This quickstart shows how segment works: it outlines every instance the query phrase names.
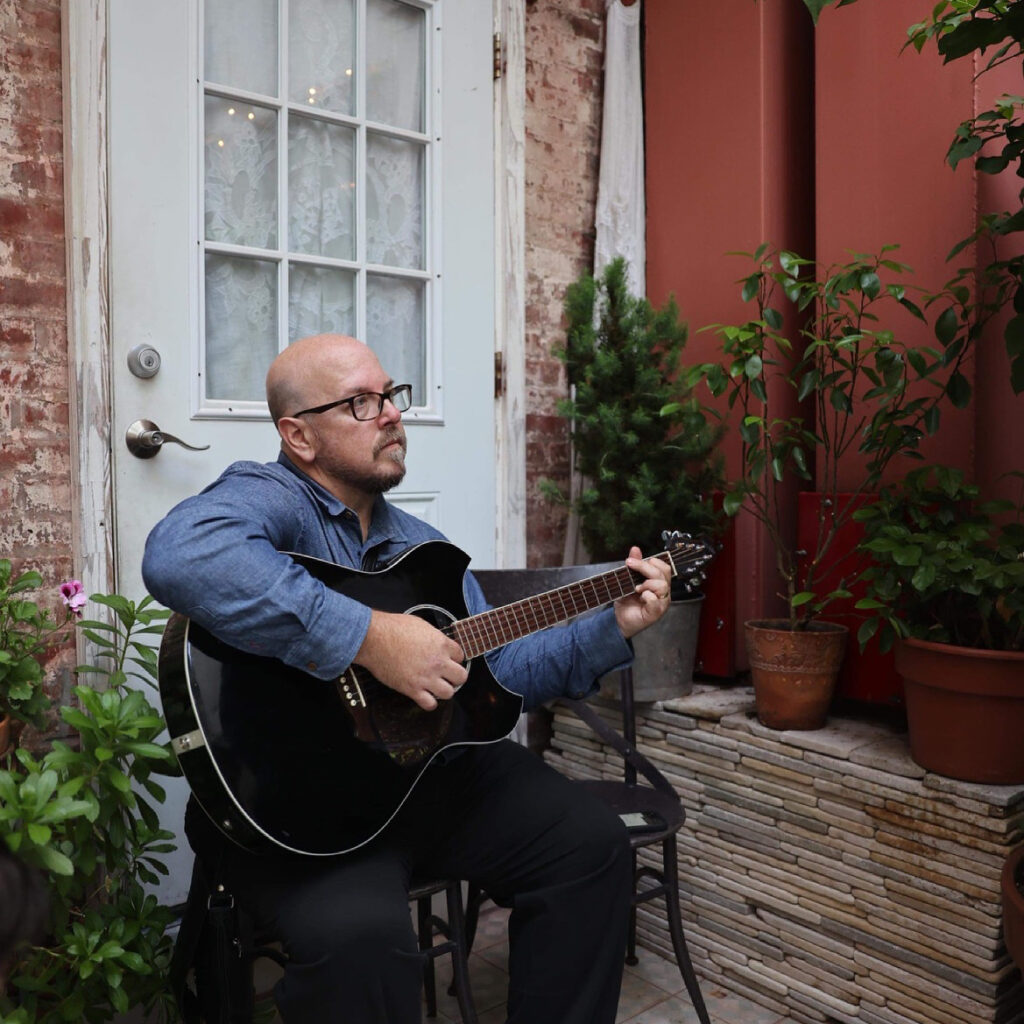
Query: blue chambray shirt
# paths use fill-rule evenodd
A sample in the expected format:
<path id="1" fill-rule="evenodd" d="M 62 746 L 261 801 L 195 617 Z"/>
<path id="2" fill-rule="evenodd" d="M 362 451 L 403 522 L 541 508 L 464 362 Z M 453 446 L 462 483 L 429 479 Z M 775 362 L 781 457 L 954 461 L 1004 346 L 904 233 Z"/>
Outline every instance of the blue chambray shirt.
<path id="1" fill-rule="evenodd" d="M 301 553 L 353 568 L 372 569 L 410 547 L 428 540 L 445 539 L 436 529 L 378 497 L 365 544 L 357 515 L 281 455 L 275 463 L 236 462 L 199 494 L 180 503 L 153 529 L 147 540 L 142 570 L 147 590 L 164 605 L 191 618 L 225 642 L 241 650 L 274 657 L 321 679 L 337 678 L 353 660 L 369 628 L 371 608 L 326 587 L 282 552 Z M 598 676 L 629 664 L 633 651 L 617 627 L 611 607 L 568 624 L 539 632 L 486 655 L 492 672 L 504 686 L 522 695 L 527 709 L 563 695 L 581 699 L 595 689 Z M 470 615 L 489 608 L 476 579 L 467 572 L 463 591 Z"/>

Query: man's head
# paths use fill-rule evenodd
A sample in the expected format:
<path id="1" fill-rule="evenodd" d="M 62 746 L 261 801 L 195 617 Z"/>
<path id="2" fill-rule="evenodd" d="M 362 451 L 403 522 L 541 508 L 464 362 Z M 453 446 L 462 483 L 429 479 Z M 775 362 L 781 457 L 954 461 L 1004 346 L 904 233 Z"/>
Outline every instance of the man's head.
<path id="1" fill-rule="evenodd" d="M 352 403 L 339 404 L 319 412 L 310 410 L 364 393 L 383 395 L 395 386 L 372 351 L 360 341 L 344 335 L 322 334 L 295 341 L 272 362 L 266 382 L 268 404 L 282 441 L 282 451 L 297 466 L 355 510 L 364 509 L 372 498 L 398 484 L 405 475 L 406 439 L 400 412 L 391 400 L 383 400 L 378 415 L 372 416 L 377 398 L 369 398 L 369 419 L 356 419 Z"/>

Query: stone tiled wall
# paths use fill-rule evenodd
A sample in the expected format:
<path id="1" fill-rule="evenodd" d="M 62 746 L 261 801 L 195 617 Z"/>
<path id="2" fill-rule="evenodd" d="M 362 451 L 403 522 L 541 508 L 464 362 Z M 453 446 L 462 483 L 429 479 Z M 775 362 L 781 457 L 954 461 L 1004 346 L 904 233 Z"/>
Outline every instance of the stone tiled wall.
<path id="1" fill-rule="evenodd" d="M 63 185 L 60 0 L 0 0 L 0 217 L 0 555 L 59 579 L 71 573 L 70 453 L 69 448 Z"/>
<path id="2" fill-rule="evenodd" d="M 1010 1024 L 1024 1019 L 1024 984 L 1006 953 L 1001 932 L 1000 870 L 1006 853 L 1024 837 L 1024 788 L 973 786 L 927 773 L 910 759 L 905 736 L 871 723 L 834 719 L 820 732 L 776 733 L 761 726 L 754 716 L 751 689 L 697 687 L 692 696 L 643 708 L 638 718 L 638 746 L 674 784 L 688 813 L 679 837 L 683 914 L 689 947 L 698 971 L 798 1022 L 840 1021 L 849 1024 Z M 621 760 L 568 711 L 556 712 L 549 762 L 573 777 L 621 777 Z M 639 941 L 671 958 L 671 946 L 658 900 L 640 910 Z M 599 708 L 614 724 L 620 721 L 613 705 Z"/>
<path id="3" fill-rule="evenodd" d="M 538 481 L 545 476 L 564 485 L 568 480 L 569 458 L 566 421 L 556 415 L 556 401 L 568 394 L 563 366 L 551 352 L 565 341 L 562 309 L 565 290 L 583 271 L 592 269 L 600 133 L 605 0 L 536 0 L 526 6 L 526 151 L 525 155 L 526 319 L 527 548 L 530 566 L 561 565 L 565 512 L 539 495 Z"/>

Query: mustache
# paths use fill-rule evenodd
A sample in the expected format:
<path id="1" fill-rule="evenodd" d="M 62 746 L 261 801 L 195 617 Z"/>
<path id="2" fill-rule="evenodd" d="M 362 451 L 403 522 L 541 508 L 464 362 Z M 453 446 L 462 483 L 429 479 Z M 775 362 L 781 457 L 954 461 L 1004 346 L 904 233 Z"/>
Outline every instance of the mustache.
<path id="1" fill-rule="evenodd" d="M 400 426 L 394 426 L 385 431 L 375 444 L 374 449 L 374 454 L 378 454 L 388 445 L 396 442 L 400 444 L 403 452 L 407 450 L 407 441 L 404 429 Z"/>

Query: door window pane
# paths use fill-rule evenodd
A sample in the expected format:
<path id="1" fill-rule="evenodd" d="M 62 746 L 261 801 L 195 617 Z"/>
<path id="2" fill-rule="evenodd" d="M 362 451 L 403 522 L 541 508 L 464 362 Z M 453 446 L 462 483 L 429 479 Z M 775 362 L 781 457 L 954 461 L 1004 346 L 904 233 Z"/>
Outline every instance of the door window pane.
<path id="1" fill-rule="evenodd" d="M 425 119 L 425 11 L 394 0 L 367 0 L 367 116 L 369 120 L 414 131 L 423 131 Z"/>
<path id="2" fill-rule="evenodd" d="M 366 171 L 366 202 L 367 260 L 372 263 L 421 270 L 424 265 L 423 236 L 424 170 L 424 152 L 422 145 L 368 132 Z"/>
<path id="3" fill-rule="evenodd" d="M 356 334 L 355 275 L 349 272 L 292 263 L 289 275 L 289 343 L 304 337 L 321 333 L 337 333 L 351 335 Z"/>
<path id="4" fill-rule="evenodd" d="M 367 275 L 367 344 L 373 349 L 386 372 L 399 382 L 413 384 L 413 405 L 426 405 L 425 384 L 425 307 L 423 282 L 379 275 Z"/>
<path id="5" fill-rule="evenodd" d="M 355 114 L 356 54 L 355 49 L 355 6 L 352 0 L 289 0 L 289 84 L 288 97 L 290 101 L 343 114 Z"/>
<path id="6" fill-rule="evenodd" d="M 205 186 L 204 190 L 206 238 L 212 241 L 269 248 L 277 245 L 277 115 L 273 110 L 207 94 L 205 101 Z"/>
<path id="7" fill-rule="evenodd" d="M 235 88 L 270 95 L 277 95 L 278 59 L 278 0 L 205 0 L 204 72 L 206 80 Z"/>
<path id="8" fill-rule="evenodd" d="M 263 401 L 265 397 L 265 375 L 278 351 L 277 294 L 277 266 L 274 262 L 211 254 L 206 255 L 205 304 L 206 322 L 206 397 L 214 399 Z"/>
<path id="9" fill-rule="evenodd" d="M 395 377 L 414 384 L 416 404 L 431 406 L 427 368 L 438 364 L 429 353 L 427 327 L 441 268 L 433 265 L 429 200 L 440 186 L 430 171 L 438 155 L 431 120 L 438 89 L 429 77 L 435 0 L 203 0 L 205 82 L 198 85 L 203 106 L 200 247 L 205 263 L 206 365 L 200 368 L 206 415 L 252 414 L 229 403 L 263 399 L 264 375 L 273 355 L 300 337 L 329 331 L 360 336 L 377 349 Z"/>
<path id="10" fill-rule="evenodd" d="M 347 127 L 329 124 L 316 119 L 294 116 L 290 117 L 288 146 L 289 154 L 289 245 L 292 251 L 352 260 L 356 254 L 355 226 L 356 208 L 355 130 Z"/>

